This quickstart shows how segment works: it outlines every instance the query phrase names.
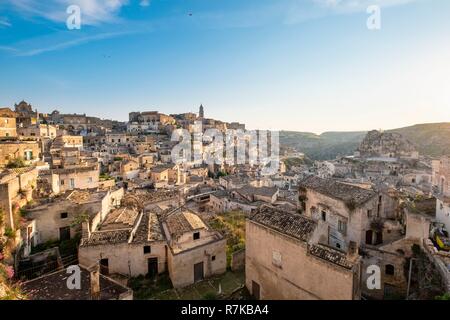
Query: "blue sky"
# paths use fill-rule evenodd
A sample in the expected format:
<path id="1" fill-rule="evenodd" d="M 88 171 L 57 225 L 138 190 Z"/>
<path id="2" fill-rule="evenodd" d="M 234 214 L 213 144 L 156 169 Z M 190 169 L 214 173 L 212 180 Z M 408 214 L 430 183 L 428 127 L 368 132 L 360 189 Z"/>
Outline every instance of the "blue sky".
<path id="1" fill-rule="evenodd" d="M 129 111 L 157 110 L 170 114 L 197 110 L 201 102 L 205 107 L 206 116 L 227 121 L 245 122 L 249 128 L 279 129 L 317 132 L 386 129 L 426 122 L 450 122 L 450 0 L 133 0 L 0 0 L 0 106 L 11 106 L 24 98 L 44 113 L 55 109 L 123 120 L 127 120 Z M 371 31 L 366 28 L 367 5 L 381 5 L 381 30 Z M 74 3 L 81 7 L 81 30 L 68 30 L 66 7 Z"/>

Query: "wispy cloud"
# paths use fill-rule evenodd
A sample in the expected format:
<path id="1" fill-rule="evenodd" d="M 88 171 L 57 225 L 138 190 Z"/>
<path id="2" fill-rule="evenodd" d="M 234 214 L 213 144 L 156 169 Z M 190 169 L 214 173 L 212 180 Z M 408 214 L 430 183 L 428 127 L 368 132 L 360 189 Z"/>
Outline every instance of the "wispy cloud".
<path id="1" fill-rule="evenodd" d="M 310 20 L 338 14 L 346 14 L 363 11 L 370 5 L 377 4 L 383 7 L 407 4 L 421 0 L 288 0 L 266 1 L 256 6 L 250 5 L 243 8 L 203 10 L 196 11 L 193 16 L 178 12 L 174 15 L 160 17 L 151 21 L 147 20 L 135 21 L 128 18 L 120 18 L 121 9 L 132 2 L 132 0 L 49 0 L 45 1 L 29 0 L 3 0 L 23 16 L 38 17 L 57 22 L 64 22 L 67 18 L 66 8 L 70 5 L 75 4 L 80 6 L 82 13 L 82 25 L 95 25 L 97 28 L 88 28 L 73 32 L 59 30 L 44 37 L 31 38 L 21 42 L 8 44 L 0 48 L 2 50 L 16 56 L 33 56 L 77 46 L 92 42 L 114 38 L 129 34 L 145 33 L 162 26 L 182 28 L 186 26 L 205 28 L 243 28 L 254 27 L 271 23 L 278 23 L 295 24 Z M 135 4 L 145 7 L 151 5 L 151 0 L 136 0 Z M 0 27 L 2 21 L 10 22 L 0 17 Z"/>
<path id="2" fill-rule="evenodd" d="M 119 20 L 118 14 L 120 13 L 121 8 L 130 2 L 127 0 L 48 0 L 44 1 L 32 0 L 5 0 L 9 5 L 21 15 L 34 18 L 37 17 L 56 22 L 64 22 L 67 18 L 66 8 L 72 5 L 77 5 L 80 7 L 82 15 L 82 23 L 86 25 L 97 25 L 103 23 L 110 23 Z"/>
<path id="3" fill-rule="evenodd" d="M 0 46 L 0 51 L 3 51 L 11 53 L 17 53 L 19 50 L 13 47 L 7 46 Z"/>
<path id="4" fill-rule="evenodd" d="M 421 0 L 307 0 L 309 1 L 301 0 L 293 0 L 289 9 L 286 14 L 285 24 L 293 24 L 300 23 L 308 20 L 325 17 L 331 15 L 349 14 L 361 12 L 365 12 L 368 7 L 372 5 L 377 5 L 381 8 L 403 5 L 419 1 Z"/>
<path id="5" fill-rule="evenodd" d="M 325 8 L 330 9 L 344 13 L 345 12 L 351 12 L 364 10 L 368 7 L 372 5 L 378 5 L 381 7 L 385 7 L 406 4 L 417 0 L 313 0 L 314 3 L 319 6 Z"/>
<path id="6" fill-rule="evenodd" d="M 12 25 L 7 18 L 0 17 L 0 28 L 3 27 L 11 27 Z"/>
<path id="7" fill-rule="evenodd" d="M 20 51 L 22 50 L 14 49 L 14 51 L 16 56 L 33 56 L 48 52 L 66 49 L 72 47 L 80 45 L 89 43 L 90 42 L 108 39 L 126 35 L 131 33 L 129 32 L 113 32 L 109 33 L 102 33 L 90 36 L 81 37 L 76 39 L 71 40 L 58 43 L 45 47 L 38 48 L 26 50 Z"/>

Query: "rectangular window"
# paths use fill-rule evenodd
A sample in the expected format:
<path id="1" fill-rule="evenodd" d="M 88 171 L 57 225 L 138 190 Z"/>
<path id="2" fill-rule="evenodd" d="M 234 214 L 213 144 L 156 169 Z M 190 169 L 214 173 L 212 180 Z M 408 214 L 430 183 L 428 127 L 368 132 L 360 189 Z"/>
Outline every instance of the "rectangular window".
<path id="1" fill-rule="evenodd" d="M 88 178 L 88 183 L 92 183 L 93 182 L 93 178 L 91 177 Z"/>
<path id="2" fill-rule="evenodd" d="M 143 247 L 144 254 L 148 254 L 151 253 L 151 246 L 144 246 L 144 249 Z"/>
<path id="3" fill-rule="evenodd" d="M 61 219 L 66 219 L 68 217 L 68 213 L 66 212 L 64 212 L 60 214 Z"/>
<path id="4" fill-rule="evenodd" d="M 321 213 L 322 220 L 325 221 L 326 221 L 326 213 L 327 212 L 323 211 Z"/>
<path id="5" fill-rule="evenodd" d="M 70 185 L 69 183 L 70 187 L 71 188 L 75 188 L 75 183 L 74 178 L 70 178 Z"/>
<path id="6" fill-rule="evenodd" d="M 24 154 L 24 159 L 27 160 L 31 160 L 32 158 L 32 151 L 25 151 Z"/>
<path id="7" fill-rule="evenodd" d="M 372 210 L 370 209 L 368 210 L 367 211 L 367 217 L 370 218 L 372 217 Z"/>
<path id="8" fill-rule="evenodd" d="M 347 223 L 344 221 L 338 221 L 338 231 L 345 235 L 347 230 Z"/>
<path id="9" fill-rule="evenodd" d="M 193 240 L 197 240 L 200 239 L 200 232 L 195 232 L 193 235 Z"/>

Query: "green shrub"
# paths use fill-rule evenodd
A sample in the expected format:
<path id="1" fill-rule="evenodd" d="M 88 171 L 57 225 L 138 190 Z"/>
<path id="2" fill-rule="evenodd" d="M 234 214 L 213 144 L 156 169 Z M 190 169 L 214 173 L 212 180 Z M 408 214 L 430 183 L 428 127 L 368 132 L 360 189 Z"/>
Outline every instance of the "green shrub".
<path id="1" fill-rule="evenodd" d="M 5 236 L 10 239 L 14 238 L 15 234 L 15 231 L 9 227 L 6 227 L 4 233 Z"/>
<path id="2" fill-rule="evenodd" d="M 207 293 L 203 295 L 202 299 L 205 300 L 217 300 L 217 294 L 212 292 L 207 292 Z"/>
<path id="3" fill-rule="evenodd" d="M 435 299 L 436 300 L 450 300 L 450 292 L 449 294 L 448 292 L 440 296 L 436 296 Z"/>
<path id="4" fill-rule="evenodd" d="M 6 168 L 19 168 L 26 167 L 25 161 L 20 157 L 10 160 L 6 166 Z"/>

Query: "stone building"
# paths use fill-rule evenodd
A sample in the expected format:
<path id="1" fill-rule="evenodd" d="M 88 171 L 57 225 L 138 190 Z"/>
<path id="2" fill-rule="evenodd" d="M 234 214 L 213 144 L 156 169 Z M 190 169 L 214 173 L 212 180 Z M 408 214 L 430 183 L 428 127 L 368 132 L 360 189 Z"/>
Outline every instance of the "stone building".
<path id="1" fill-rule="evenodd" d="M 140 167 L 139 162 L 131 159 L 128 159 L 121 162 L 120 171 L 121 177 L 125 180 L 131 180 L 138 177 L 140 171 Z"/>
<path id="2" fill-rule="evenodd" d="M 41 148 L 38 142 L 34 141 L 25 141 L 16 140 L 12 141 L 0 141 L 0 168 L 5 166 L 12 161 L 16 159 L 20 159 L 25 161 L 25 164 L 30 164 L 37 161 L 41 158 Z"/>
<path id="3" fill-rule="evenodd" d="M 37 184 L 37 176 L 38 172 L 36 168 L 32 167 L 26 167 L 24 168 L 8 169 L 3 171 L 0 175 L 0 206 L 2 218 L 0 220 L 4 222 L 2 226 L 8 227 L 14 230 L 19 227 L 18 222 L 16 219 L 19 208 L 25 206 L 33 198 L 32 193 Z M 4 230 L 0 230 L 2 235 Z"/>
<path id="4" fill-rule="evenodd" d="M 39 175 L 42 179 L 46 179 L 50 185 L 53 185 L 54 190 L 57 190 L 62 193 L 69 190 L 80 189 L 94 189 L 98 188 L 99 184 L 99 170 L 98 165 L 93 165 L 87 166 L 77 166 L 66 168 L 61 168 L 46 170 L 41 170 Z"/>
<path id="5" fill-rule="evenodd" d="M 244 175 L 228 175 L 226 176 L 220 176 L 219 179 L 219 184 L 228 190 L 229 189 L 236 189 L 244 187 L 244 186 L 250 182 L 250 178 Z"/>
<path id="6" fill-rule="evenodd" d="M 34 125 L 21 127 L 17 129 L 18 135 L 19 136 L 23 138 L 34 139 L 39 139 L 48 138 L 53 139 L 56 137 L 57 133 L 57 129 L 55 126 L 46 124 L 38 124 Z"/>
<path id="7" fill-rule="evenodd" d="M 88 227 L 84 224 L 82 241 L 79 250 L 79 259 L 80 263 L 89 264 L 99 262 L 102 274 L 121 274 L 129 277 L 141 275 L 147 275 L 154 276 L 166 271 L 166 243 L 161 231 L 159 222 L 155 213 L 151 212 L 141 212 L 133 208 L 121 207 L 112 211 L 103 218 L 98 221 L 97 225 L 92 225 Z"/>
<path id="8" fill-rule="evenodd" d="M 62 136 L 57 136 L 54 140 L 52 145 L 52 149 L 54 149 L 66 147 L 75 147 L 81 149 L 83 148 L 83 138 L 82 136 L 64 135 L 60 135 Z"/>
<path id="9" fill-rule="evenodd" d="M 321 221 L 317 222 L 306 216 L 282 211 L 271 207 L 265 206 L 246 221 L 246 259 L 245 263 L 246 281 L 246 286 L 249 291 L 256 299 L 295 300 L 351 300 L 360 298 L 360 259 L 356 250 L 348 254 L 342 252 L 323 244 L 320 240 L 326 239 L 326 230 L 324 230 Z"/>
<path id="10" fill-rule="evenodd" d="M 161 220 L 162 230 L 167 241 L 168 251 L 167 249 L 168 269 L 173 286 L 177 288 L 189 285 L 210 276 L 220 274 L 226 272 L 226 239 L 218 232 L 212 229 L 197 215 L 188 209 L 181 207 L 163 214 Z"/>
<path id="11" fill-rule="evenodd" d="M 175 184 L 181 179 L 178 179 L 181 174 L 180 170 L 178 169 L 177 165 L 172 163 L 168 164 L 157 165 L 151 168 L 150 172 L 150 176 L 151 180 L 157 188 L 160 187 L 165 187 L 170 184 Z"/>
<path id="12" fill-rule="evenodd" d="M 10 109 L 8 108 L 0 108 L 0 138 L 6 137 L 15 137 L 17 136 L 16 127 L 16 120 L 17 114 Z"/>
<path id="13" fill-rule="evenodd" d="M 163 126 L 174 125 L 176 121 L 173 117 L 160 113 L 156 111 L 147 111 L 145 112 L 133 112 L 129 113 L 129 121 L 127 125 L 127 131 L 135 133 L 156 133 L 160 132 Z"/>
<path id="14" fill-rule="evenodd" d="M 436 217 L 437 221 L 444 224 L 447 231 L 450 231 L 450 157 L 443 157 L 439 160 L 434 160 L 432 164 L 433 169 L 432 178 L 432 182 L 435 187 L 435 195 L 437 199 L 436 210 Z"/>
<path id="15" fill-rule="evenodd" d="M 278 197 L 279 191 L 277 187 L 254 187 L 250 185 L 243 186 L 244 187 L 231 191 L 231 198 L 239 200 L 246 200 L 250 202 L 254 202 L 261 201 L 271 204 L 275 203 Z"/>
<path id="16" fill-rule="evenodd" d="M 387 201 L 383 201 L 383 196 L 372 190 L 344 183 L 338 182 L 332 179 L 323 179 L 316 176 L 310 176 L 299 182 L 299 193 L 300 205 L 304 215 L 316 221 L 320 220 L 327 223 L 329 227 L 328 236 L 328 244 L 333 247 L 346 251 L 352 241 L 358 247 L 362 245 L 379 245 L 391 235 L 383 227 L 383 220 L 392 216 L 392 206 Z"/>
<path id="17" fill-rule="evenodd" d="M 31 105 L 26 102 L 22 100 L 22 101 L 17 104 L 15 104 L 16 121 L 17 126 L 18 128 L 22 127 L 26 127 L 38 124 L 39 122 L 39 116 L 37 112 L 38 111 L 33 111 L 33 109 Z"/>
<path id="18" fill-rule="evenodd" d="M 68 240 L 75 237 L 75 235 L 81 231 L 81 225 L 85 220 L 90 223 L 94 223 L 98 215 L 105 216 L 111 209 L 120 204 L 123 194 L 123 188 L 110 191 L 75 190 L 66 192 L 58 196 L 40 199 L 37 199 L 31 204 L 26 207 L 26 220 L 35 222 L 36 228 L 33 235 L 35 245 L 53 240 Z"/>

